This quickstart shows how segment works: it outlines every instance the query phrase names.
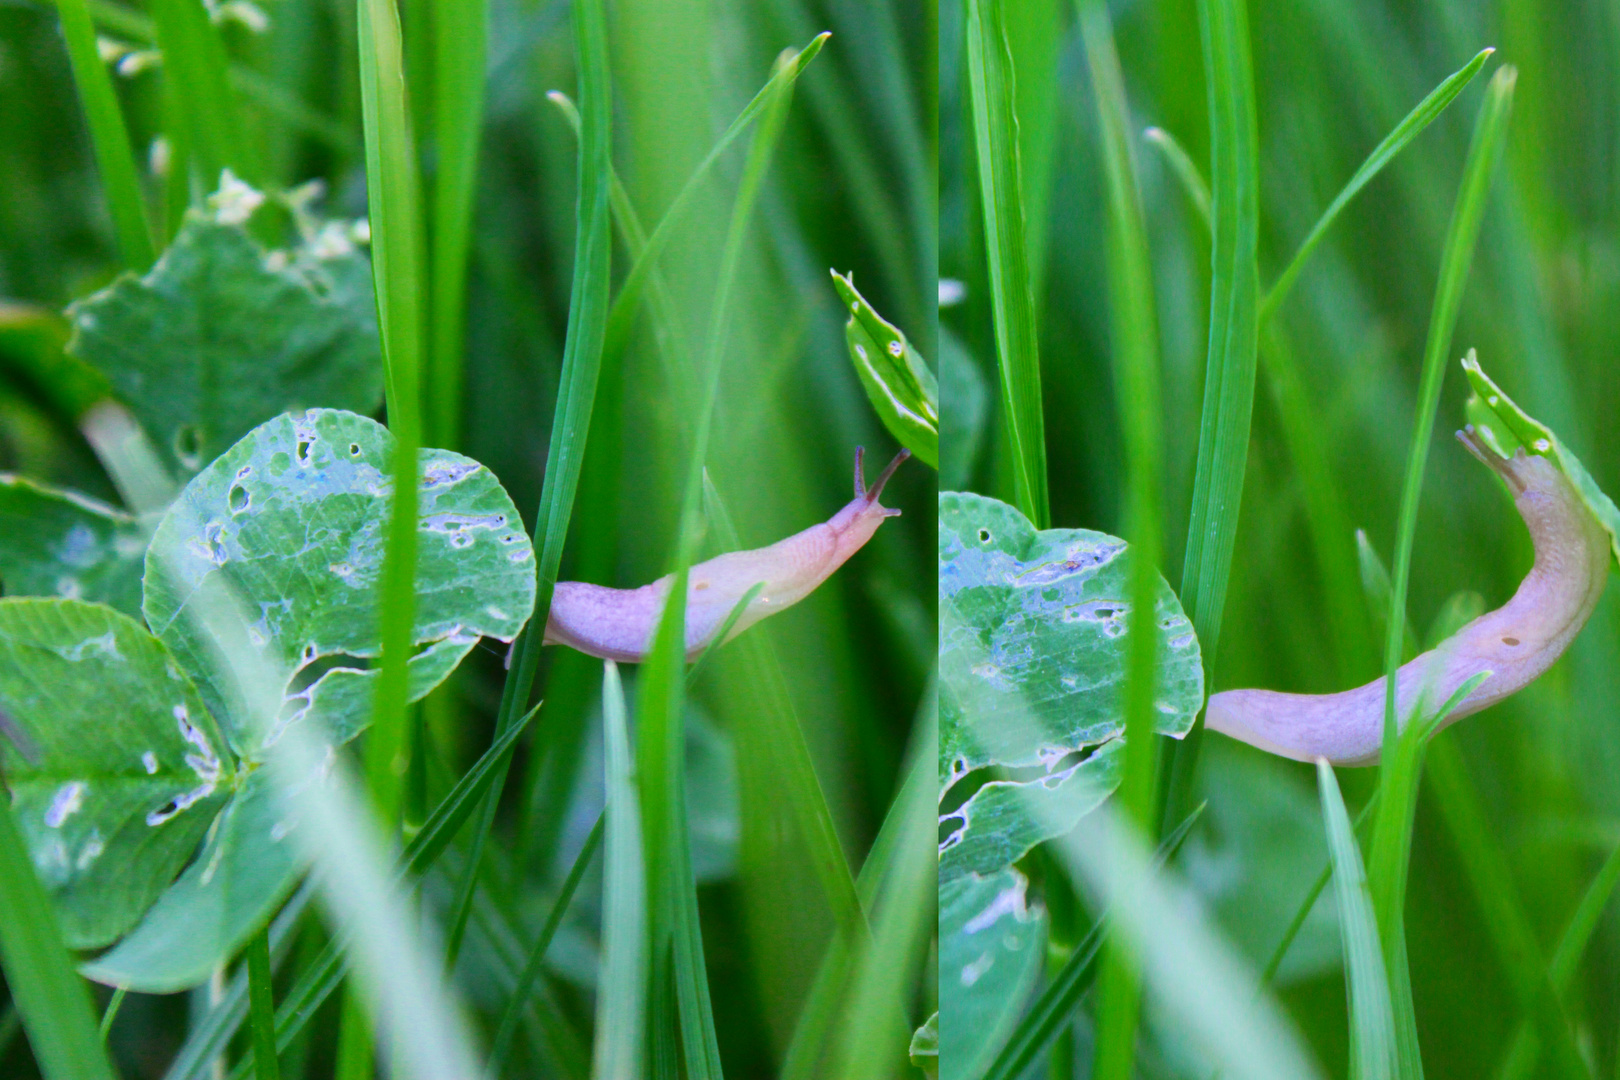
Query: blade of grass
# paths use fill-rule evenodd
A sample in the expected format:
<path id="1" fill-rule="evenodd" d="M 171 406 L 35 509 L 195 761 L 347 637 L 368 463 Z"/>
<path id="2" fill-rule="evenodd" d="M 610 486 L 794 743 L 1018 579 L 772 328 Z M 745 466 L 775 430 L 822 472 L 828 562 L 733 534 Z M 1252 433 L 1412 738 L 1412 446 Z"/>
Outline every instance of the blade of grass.
<path id="1" fill-rule="evenodd" d="M 737 602 L 731 610 L 697 660 L 687 671 L 686 682 L 688 688 L 696 684 L 699 676 L 706 668 L 711 659 L 725 642 L 732 629 L 749 604 L 763 591 L 764 583 L 760 582 L 751 587 Z M 705 484 L 707 489 L 709 480 L 705 469 Z"/>
<path id="2" fill-rule="evenodd" d="M 358 0 L 359 49 L 372 265 L 386 377 L 387 417 L 395 442 L 391 468 L 393 493 L 384 568 L 380 586 L 381 660 L 365 754 L 368 780 L 381 820 L 395 823 L 401 810 L 400 761 L 409 751 L 406 738 L 409 662 L 416 602 L 415 577 L 418 522 L 419 451 L 422 433 L 420 387 L 423 323 L 420 302 L 424 285 L 419 184 L 403 61 L 399 14 L 393 0 Z"/>
<path id="3" fill-rule="evenodd" d="M 213 190 L 226 167 L 249 182 L 259 181 L 256 155 L 252 154 L 228 72 L 228 62 L 223 43 L 201 0 L 153 0 L 151 11 L 157 44 L 162 51 L 165 77 L 184 90 L 174 98 L 184 118 L 189 146 L 203 179 L 204 189 Z"/>
<path id="4" fill-rule="evenodd" d="M 571 6 L 583 131 L 578 163 L 578 206 L 569 312 L 561 372 L 534 535 L 538 552 L 535 610 L 515 647 L 516 658 L 503 689 L 496 731 L 503 734 L 526 709 L 537 673 L 543 637 L 578 485 L 602 364 L 610 282 L 611 239 L 609 205 L 611 162 L 610 157 L 611 79 L 602 0 L 580 0 Z M 453 964 L 460 948 L 477 883 L 482 854 L 506 780 L 507 769 L 504 763 L 494 778 L 474 834 L 471 853 L 458 888 L 446 945 L 447 967 Z"/>
<path id="5" fill-rule="evenodd" d="M 1559 941 L 1548 974 L 1553 990 L 1560 995 L 1567 993 L 1577 972 L 1581 958 L 1620 879 L 1620 845 L 1612 851 L 1589 886 Z M 1506 1058 L 1498 1074 L 1500 1080 L 1525 1080 L 1533 1074 L 1540 1047 L 1527 1017 L 1519 1023 Z"/>
<path id="6" fill-rule="evenodd" d="M 1126 757 L 1118 796 L 1123 809 L 1148 836 L 1153 832 L 1157 741 L 1154 732 L 1158 627 L 1154 613 L 1159 579 L 1162 457 L 1158 335 L 1151 266 L 1129 133 L 1128 103 L 1108 12 L 1101 0 L 1079 0 L 1077 6 L 1097 109 L 1107 191 L 1107 252 L 1112 360 L 1119 423 L 1126 444 L 1128 503 L 1124 515 L 1131 562 L 1128 600 L 1133 614 L 1128 631 L 1125 700 Z M 1103 1080 L 1123 1080 L 1133 1074 L 1140 1007 L 1140 980 L 1134 959 L 1118 938 L 1105 949 L 1093 1074 Z"/>
<path id="7" fill-rule="evenodd" d="M 642 293 L 665 248 L 695 206 L 701 183 L 725 151 L 762 113 L 783 84 L 792 84 L 816 57 L 829 35 L 823 32 L 815 37 L 786 64 L 778 65 L 764 87 L 760 89 L 728 127 L 684 184 L 648 238 L 640 255 L 636 257 L 614 301 L 608 320 L 604 353 L 609 362 L 616 361 L 627 347 L 638 314 Z"/>
<path id="8" fill-rule="evenodd" d="M 985 1074 L 982 1080 L 1018 1080 L 1063 1028 L 1094 981 L 1098 959 L 1106 934 L 1107 920 L 1105 911 L 1077 946 L 1025 1015 Z M 1173 859 L 1208 804 L 1201 803 L 1183 821 L 1162 840 L 1154 854 L 1153 866 L 1158 869 Z"/>
<path id="9" fill-rule="evenodd" d="M 151 266 L 155 253 L 139 178 L 124 119 L 106 67 L 98 52 L 95 31 L 85 0 L 59 0 L 57 5 L 73 74 L 83 108 L 120 256 L 125 268 L 141 274 Z"/>
<path id="10" fill-rule="evenodd" d="M 1258 319 L 1262 325 L 1268 322 L 1286 298 L 1307 261 L 1346 205 L 1409 143 L 1440 115 L 1472 81 L 1495 50 L 1486 47 L 1475 55 L 1469 63 L 1443 81 L 1427 96 L 1377 145 L 1317 221 L 1287 266 L 1267 293 L 1260 307 Z"/>
<path id="11" fill-rule="evenodd" d="M 118 986 L 110 996 L 101 1018 L 98 1028 L 98 1033 L 103 1044 L 107 1042 L 110 1033 L 127 995 L 127 988 Z"/>
<path id="12" fill-rule="evenodd" d="M 662 985 L 665 942 L 669 944 L 685 1074 L 695 1080 L 714 1080 L 722 1075 L 698 917 L 695 882 L 692 875 L 685 791 L 684 665 L 687 575 L 701 534 L 704 466 L 719 392 L 721 370 L 731 329 L 731 304 L 748 229 L 791 102 L 793 81 L 782 76 L 795 62 L 795 54 L 787 50 L 779 58 L 772 92 L 750 144 L 723 247 L 702 371 L 704 390 L 696 421 L 684 492 L 670 594 L 638 690 L 637 764 L 643 798 L 644 832 L 650 850 L 662 855 L 648 866 L 649 905 L 653 914 L 652 965 L 654 987 Z M 666 1036 L 655 1028 L 654 1043 Z"/>
<path id="13" fill-rule="evenodd" d="M 1386 685 L 1383 747 L 1379 783 L 1383 795 L 1375 824 L 1368 869 L 1391 986 L 1399 1039 L 1400 1078 L 1414 1080 L 1423 1075 L 1411 997 L 1404 932 L 1404 904 L 1411 833 L 1422 753 L 1416 738 L 1398 738 L 1395 711 L 1395 672 L 1400 663 L 1406 622 L 1405 607 L 1418 503 L 1445 363 L 1494 168 L 1503 142 L 1515 78 L 1513 67 L 1503 67 L 1493 77 L 1478 117 L 1453 215 L 1442 253 L 1439 277 L 1424 358 L 1418 406 L 1402 492 L 1384 657 Z"/>
<path id="14" fill-rule="evenodd" d="M 275 1011 L 273 991 L 273 975 L 268 929 L 255 935 L 246 947 L 254 1071 L 256 1080 L 281 1080 L 275 1040 Z"/>
<path id="15" fill-rule="evenodd" d="M 489 0 L 463 0 L 432 4 L 436 165 L 433 196 L 432 341 L 427 379 L 429 409 L 425 430 L 432 446 L 457 448 L 460 437 L 467 264 L 483 114 Z"/>
<path id="16" fill-rule="evenodd" d="M 1333 865 L 1331 855 L 1286 928 L 1261 975 L 1262 985 L 1269 986 L 1273 984 L 1277 973 L 1290 948 L 1321 895 L 1332 880 Z M 1360 834 L 1371 816 L 1378 799 L 1377 790 L 1358 813 L 1354 823 L 1355 833 Z"/>
<path id="17" fill-rule="evenodd" d="M 1396 1075 L 1396 1036 L 1389 988 L 1375 915 L 1359 848 L 1332 766 L 1324 759 L 1317 759 L 1317 770 L 1321 802 L 1330 852 L 1340 924 L 1350 1015 L 1350 1077 L 1355 1078 L 1381 1078 Z"/>
<path id="18" fill-rule="evenodd" d="M 1207 182 L 1185 150 L 1170 133 L 1159 127 L 1149 127 L 1143 131 L 1143 138 L 1160 151 L 1206 228 L 1213 229 L 1211 211 L 1212 196 Z"/>
<path id="19" fill-rule="evenodd" d="M 8 799 L 0 799 L 0 965 L 35 1058 L 45 1080 L 113 1080 L 115 1075 L 98 1033 L 90 995 L 61 939 L 57 918 L 13 819 Z"/>
<path id="20" fill-rule="evenodd" d="M 834 1076 L 841 1080 L 882 1080 L 893 1075 L 894 1063 L 905 1058 L 912 1027 L 907 1021 L 906 992 L 922 962 L 937 901 L 937 853 L 931 836 L 937 832 L 935 764 L 937 737 L 937 681 L 931 680 L 922 702 L 914 728 L 907 778 L 888 816 L 895 820 L 870 938 L 858 954 L 845 998 L 842 1051 Z"/>
<path id="21" fill-rule="evenodd" d="M 1025 225 L 1016 112 L 1015 75 L 1003 25 L 1003 0 L 966 0 L 966 41 L 973 130 L 1003 410 L 1016 505 L 1040 530 L 1048 527 L 1050 518 L 1036 312 L 1025 240 Z"/>
<path id="22" fill-rule="evenodd" d="M 1244 481 L 1257 359 L 1258 138 L 1248 24 L 1245 0 L 1200 0 L 1198 7 L 1206 76 L 1213 165 L 1213 227 L 1211 305 L 1205 381 L 1195 477 L 1181 585 L 1182 604 L 1191 614 L 1202 652 L 1206 688 L 1211 688 Z M 1183 741 L 1171 746 L 1161 822 L 1183 817 L 1194 786 L 1203 728 L 1201 717 Z"/>
<path id="23" fill-rule="evenodd" d="M 1560 1075 L 1589 1080 L 1590 1074 L 1575 1041 L 1558 994 L 1548 979 L 1548 968 L 1506 862 L 1506 858 L 1491 829 L 1462 755 L 1454 739 L 1439 739 L 1428 750 L 1426 776 L 1463 865 L 1502 968 L 1506 971 L 1521 1013 L 1535 1022 L 1540 1042 L 1553 1048 L 1554 1064 Z"/>
<path id="24" fill-rule="evenodd" d="M 604 829 L 605 811 L 595 823 L 564 881 L 545 923 L 533 946 L 503 1013 L 490 1053 L 487 1074 L 493 1080 L 498 1080 L 503 1071 L 517 1027 L 539 974 L 546 952 L 582 878 L 600 845 Z"/>
<path id="25" fill-rule="evenodd" d="M 1376 662 L 1361 591 L 1357 586 L 1350 514 L 1330 468 L 1322 427 L 1310 405 L 1294 349 L 1280 323 L 1265 320 L 1263 311 L 1259 323 L 1259 357 L 1267 386 L 1280 419 L 1290 459 L 1299 476 L 1315 553 L 1323 579 L 1329 627 L 1341 683 L 1363 680 Z M 1168 132 L 1152 127 L 1143 136 L 1162 150 L 1187 195 L 1209 226 L 1209 189 L 1193 161 Z"/>
<path id="26" fill-rule="evenodd" d="M 615 663 L 604 663 L 604 726 L 606 750 L 606 843 L 603 908 L 603 942 L 598 980 L 595 1042 L 592 1071 L 593 1080 L 640 1080 L 643 1044 L 642 1029 L 645 1004 L 649 921 L 647 883 L 644 874 L 642 819 L 626 721 L 625 699 Z"/>

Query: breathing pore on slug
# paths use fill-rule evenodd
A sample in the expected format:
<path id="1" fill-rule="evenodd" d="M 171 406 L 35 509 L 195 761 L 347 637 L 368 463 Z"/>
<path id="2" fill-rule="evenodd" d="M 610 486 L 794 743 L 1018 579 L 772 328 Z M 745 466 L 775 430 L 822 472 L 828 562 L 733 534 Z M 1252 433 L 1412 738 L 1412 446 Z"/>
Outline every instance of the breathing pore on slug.
<path id="1" fill-rule="evenodd" d="M 690 567 L 685 628 L 687 659 L 695 659 L 711 642 L 737 604 L 757 584 L 764 586 L 745 608 L 728 633 L 727 641 L 758 621 L 804 599 L 870 539 L 885 519 L 901 512 L 881 506 L 877 500 L 888 480 L 910 452 L 902 449 L 868 490 L 863 479 L 863 449 L 856 447 L 854 474 L 855 498 L 830 519 L 764 548 L 728 553 Z M 578 582 L 558 582 L 545 629 L 544 644 L 562 644 L 599 658 L 638 663 L 647 655 L 674 576 L 667 575 L 639 589 L 618 589 Z"/>
<path id="2" fill-rule="evenodd" d="M 1609 535 L 1560 469 L 1551 460 L 1518 449 L 1511 458 L 1502 458 L 1482 443 L 1471 426 L 1457 437 L 1480 460 L 1503 478 L 1529 531 L 1535 554 L 1532 568 L 1508 603 L 1471 621 L 1450 638 L 1397 669 L 1396 716 L 1403 725 L 1419 700 L 1431 714 L 1471 677 L 1487 670 L 1492 674 L 1465 697 L 1443 722 L 1442 727 L 1506 698 L 1537 678 L 1559 657 L 1590 616 L 1603 592 L 1611 559 Z M 1322 757 L 1339 766 L 1376 764 L 1381 752 L 1386 683 L 1382 677 L 1359 688 L 1335 694 L 1308 695 L 1244 689 L 1219 692 L 1209 697 L 1206 726 L 1273 753 L 1307 762 Z"/>

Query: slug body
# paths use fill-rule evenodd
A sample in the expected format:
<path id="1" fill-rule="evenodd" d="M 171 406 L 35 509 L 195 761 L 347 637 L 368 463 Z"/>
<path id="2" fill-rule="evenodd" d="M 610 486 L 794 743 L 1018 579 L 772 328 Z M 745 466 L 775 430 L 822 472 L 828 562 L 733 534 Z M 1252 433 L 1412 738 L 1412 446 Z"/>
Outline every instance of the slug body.
<path id="1" fill-rule="evenodd" d="M 712 642 L 734 608 L 757 583 L 764 587 L 747 605 L 726 636 L 727 641 L 755 623 L 804 599 L 872 537 L 884 520 L 901 512 L 877 503 L 884 485 L 909 452 L 902 450 L 869 490 L 864 483 L 861 448 L 855 455 L 855 498 L 831 518 L 767 547 L 724 554 L 691 567 L 689 572 L 685 632 L 687 658 L 694 659 Z M 667 575 L 638 589 L 618 589 L 578 582 L 558 582 L 545 630 L 544 644 L 563 644 L 598 658 L 640 663 L 647 655 L 674 576 Z"/>
<path id="2" fill-rule="evenodd" d="M 1534 545 L 1534 564 L 1509 603 L 1470 622 L 1444 643 L 1399 667 L 1396 677 L 1396 716 L 1403 725 L 1420 699 L 1430 716 L 1470 678 L 1484 671 L 1492 673 L 1446 717 L 1443 727 L 1510 696 L 1542 674 L 1562 653 L 1591 615 L 1605 587 L 1611 556 L 1610 537 L 1558 467 L 1546 458 L 1527 455 L 1522 447 L 1506 460 L 1476 440 L 1472 428 L 1457 435 L 1472 453 L 1499 474 L 1508 485 Z M 1206 726 L 1275 754 L 1307 762 L 1322 758 L 1339 765 L 1376 764 L 1381 752 L 1386 680 L 1380 678 L 1357 689 L 1329 695 L 1307 695 L 1243 689 L 1212 694 L 1207 705 Z"/>

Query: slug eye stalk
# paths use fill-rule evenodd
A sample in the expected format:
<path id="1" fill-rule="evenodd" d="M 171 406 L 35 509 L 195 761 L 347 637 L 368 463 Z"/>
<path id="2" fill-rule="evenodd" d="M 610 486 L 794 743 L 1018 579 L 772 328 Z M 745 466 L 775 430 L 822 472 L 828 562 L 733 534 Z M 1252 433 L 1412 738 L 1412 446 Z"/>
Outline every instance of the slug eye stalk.
<path id="1" fill-rule="evenodd" d="M 1466 448 L 1504 481 L 1529 532 L 1535 550 L 1534 564 L 1508 603 L 1473 620 L 1440 645 L 1403 665 L 1396 674 L 1397 721 L 1405 724 L 1419 704 L 1433 710 L 1480 672 L 1491 672 L 1441 723 L 1445 726 L 1512 695 L 1547 670 L 1583 627 L 1603 593 L 1611 558 L 1610 537 L 1565 475 L 1552 461 L 1519 448 L 1507 459 L 1490 450 L 1470 426 L 1456 435 Z M 1206 710 L 1206 726 L 1273 753 L 1303 761 L 1325 758 L 1336 765 L 1376 765 L 1381 751 L 1385 682 L 1382 677 L 1356 689 L 1322 696 L 1244 689 L 1212 694 Z"/>
<path id="2" fill-rule="evenodd" d="M 695 659 L 720 634 L 734 608 L 748 600 L 724 637 L 727 641 L 758 621 L 804 599 L 871 538 L 884 520 L 901 513 L 877 502 L 887 482 L 911 453 L 902 449 L 868 489 L 864 479 L 862 447 L 855 448 L 854 498 L 830 519 L 767 547 L 724 554 L 693 566 L 689 571 L 685 631 L 688 660 Z M 558 582 L 545 630 L 544 644 L 563 644 L 599 658 L 638 663 L 647 655 L 674 576 L 668 575 L 638 589 L 617 589 L 578 582 Z"/>

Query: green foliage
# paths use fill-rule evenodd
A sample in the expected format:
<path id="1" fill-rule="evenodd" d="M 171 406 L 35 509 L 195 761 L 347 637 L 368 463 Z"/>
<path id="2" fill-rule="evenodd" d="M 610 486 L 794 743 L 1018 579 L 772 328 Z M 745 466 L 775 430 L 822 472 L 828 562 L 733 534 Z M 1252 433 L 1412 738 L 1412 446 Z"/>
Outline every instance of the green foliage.
<path id="1" fill-rule="evenodd" d="M 239 216 L 256 204 L 257 193 L 238 192 L 236 207 L 209 215 L 194 211 L 154 268 L 142 277 L 127 276 L 69 309 L 74 331 L 68 351 L 100 371 L 153 439 L 164 463 L 181 478 L 193 475 L 257 425 L 282 412 L 317 405 L 367 412 L 376 407 L 381 391 L 375 307 L 371 292 L 369 263 L 340 224 L 306 226 L 308 232 L 291 248 L 266 253 L 244 228 Z"/>
<path id="2" fill-rule="evenodd" d="M 1041 971 L 1047 936 L 1047 917 L 1044 909 L 1026 904 L 1026 879 L 1015 870 L 1004 868 L 988 876 L 969 874 L 940 884 L 940 926 L 941 1019 L 938 1048 L 941 1080 L 963 1080 L 978 1076 L 1006 1042 Z"/>
<path id="3" fill-rule="evenodd" d="M 139 614 L 146 537 L 132 516 L 104 503 L 73 492 L 55 490 L 18 476 L 0 474 L 0 582 L 10 596 L 55 596 L 106 604 L 127 614 Z"/>
<path id="4" fill-rule="evenodd" d="M 393 440 L 377 423 L 345 412 L 316 410 L 266 422 L 192 480 L 159 525 L 147 557 L 144 612 L 156 635 L 105 608 L 69 601 L 4 601 L 11 652 L 0 666 L 0 707 L 15 719 L 38 756 L 11 765 L 29 847 L 66 915 L 68 940 L 79 947 L 102 946 L 139 926 L 86 970 L 114 985 L 165 991 L 195 984 L 261 926 L 295 883 L 303 863 L 288 835 L 296 825 L 258 765 L 289 724 L 338 746 L 367 726 L 375 674 L 364 665 L 380 651 L 375 592 L 390 494 L 384 471 Z M 510 501 L 487 469 L 445 450 L 422 454 L 422 558 L 418 566 L 412 696 L 419 697 L 443 680 L 483 634 L 511 641 L 532 602 L 533 556 Z M 221 644 L 249 648 L 283 688 L 279 715 L 264 717 L 213 635 L 219 621 L 198 608 L 221 589 L 241 609 L 240 640 Z M 206 829 L 209 838 L 191 868 L 170 886 Z M 109 737 L 107 715 L 127 723 Z"/>
<path id="5" fill-rule="evenodd" d="M 1015 767 L 1053 766 L 1067 755 L 1118 737 L 1123 730 L 1122 683 L 1129 560 L 1123 540 L 1090 530 L 1036 530 L 1016 509 L 992 499 L 965 493 L 943 493 L 940 498 L 941 698 L 940 780 L 943 786 L 992 763 Z M 1155 726 L 1162 734 L 1186 733 L 1203 701 L 1199 645 L 1173 593 L 1162 581 L 1154 614 L 1161 656 Z"/>
<path id="6" fill-rule="evenodd" d="M 194 686 L 167 649 L 134 620 L 101 606 L 66 600 L 10 599 L 0 602 L 0 704 L 30 744 L 29 757 L 0 741 L 0 760 L 11 792 L 14 818 L 41 880 L 55 901 L 66 943 L 77 950 L 105 946 L 129 930 L 189 859 L 214 816 L 233 790 L 237 773 L 222 734 Z"/>
<path id="7" fill-rule="evenodd" d="M 832 271 L 835 289 L 851 313 L 844 330 L 851 358 L 871 404 L 895 439 L 932 468 L 939 468 L 939 390 L 934 374 L 903 333 L 879 315 L 856 289 L 851 278 Z"/>

